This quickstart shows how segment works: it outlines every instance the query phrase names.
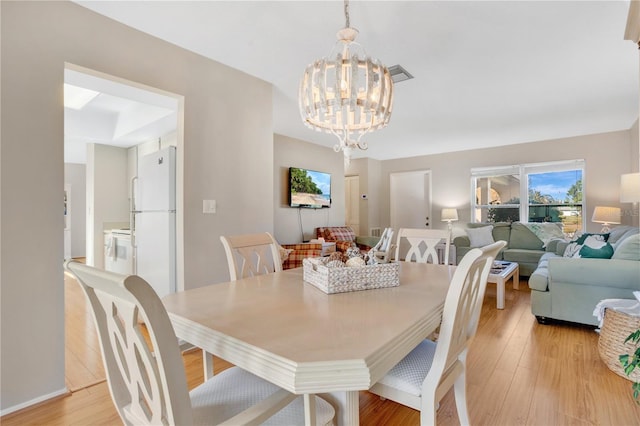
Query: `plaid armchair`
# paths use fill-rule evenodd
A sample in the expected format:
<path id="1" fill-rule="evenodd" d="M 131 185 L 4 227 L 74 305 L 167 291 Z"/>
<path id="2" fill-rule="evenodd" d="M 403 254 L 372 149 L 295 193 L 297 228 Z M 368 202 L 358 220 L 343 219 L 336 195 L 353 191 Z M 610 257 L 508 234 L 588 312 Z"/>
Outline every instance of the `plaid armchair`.
<path id="1" fill-rule="evenodd" d="M 358 247 L 362 251 L 367 251 L 371 249 L 370 246 L 363 244 L 358 244 L 356 240 L 357 238 L 353 229 L 348 226 L 339 226 L 335 227 L 320 227 L 316 228 L 316 238 L 324 238 L 325 241 L 330 242 L 336 242 L 336 250 L 343 253 L 352 247 Z"/>
<path id="2" fill-rule="evenodd" d="M 286 244 L 280 245 L 288 252 L 288 256 L 283 256 L 284 260 L 282 266 L 283 270 L 295 268 L 302 266 L 302 261 L 304 258 L 315 257 L 320 257 L 322 253 L 322 243 L 300 243 L 298 244 Z"/>

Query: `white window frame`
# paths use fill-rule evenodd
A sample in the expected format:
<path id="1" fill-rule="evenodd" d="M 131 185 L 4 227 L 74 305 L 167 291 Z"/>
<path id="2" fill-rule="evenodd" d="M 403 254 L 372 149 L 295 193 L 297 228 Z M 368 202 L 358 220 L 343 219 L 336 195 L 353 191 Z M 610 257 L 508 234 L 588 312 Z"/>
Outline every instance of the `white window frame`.
<path id="1" fill-rule="evenodd" d="M 586 175 L 585 171 L 586 167 L 584 159 L 524 164 L 516 165 L 475 168 L 471 168 L 470 191 L 470 203 L 471 201 L 470 221 L 475 223 L 475 213 L 478 208 L 487 207 L 483 204 L 476 204 L 476 195 L 477 179 L 496 176 L 509 175 L 519 175 L 520 179 L 520 206 L 512 205 L 514 208 L 518 207 L 520 222 L 525 223 L 528 221 L 529 212 L 528 175 L 535 174 L 553 172 L 559 172 L 580 169 L 582 172 L 582 232 L 586 224 L 585 216 L 586 208 L 585 195 L 586 181 Z M 510 205 L 502 205 L 506 208 Z"/>

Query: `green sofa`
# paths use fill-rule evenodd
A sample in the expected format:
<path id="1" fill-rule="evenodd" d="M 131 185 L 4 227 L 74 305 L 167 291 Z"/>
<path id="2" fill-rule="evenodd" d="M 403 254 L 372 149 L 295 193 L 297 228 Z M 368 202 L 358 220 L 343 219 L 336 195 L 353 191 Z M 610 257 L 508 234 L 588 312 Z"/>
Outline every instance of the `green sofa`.
<path id="1" fill-rule="evenodd" d="M 543 241 L 534 234 L 527 225 L 517 222 L 508 223 L 504 222 L 498 223 L 471 223 L 467 224 L 467 228 L 471 230 L 492 225 L 492 234 L 494 241 L 502 240 L 508 243 L 506 247 L 497 255 L 496 260 L 501 260 L 519 263 L 519 274 L 522 276 L 530 276 L 537 267 L 540 259 L 546 252 Z M 456 253 L 457 263 L 459 263 L 466 253 L 472 249 L 471 245 L 471 241 L 468 235 L 455 237 L 453 243 L 456 248 Z M 543 224 L 547 226 L 559 226 L 555 224 Z"/>
<path id="2" fill-rule="evenodd" d="M 547 251 L 541 258 L 538 266 L 531 276 L 528 283 L 531 290 L 531 311 L 536 317 L 539 323 L 546 324 L 552 319 L 597 326 L 598 322 L 593 313 L 596 304 L 602 300 L 611 298 L 634 299 L 633 291 L 640 290 L 640 236 L 638 228 L 626 226 L 617 226 L 610 232 L 608 240 L 614 250 L 612 259 L 563 257 L 568 242 L 554 241 L 548 244 Z"/>

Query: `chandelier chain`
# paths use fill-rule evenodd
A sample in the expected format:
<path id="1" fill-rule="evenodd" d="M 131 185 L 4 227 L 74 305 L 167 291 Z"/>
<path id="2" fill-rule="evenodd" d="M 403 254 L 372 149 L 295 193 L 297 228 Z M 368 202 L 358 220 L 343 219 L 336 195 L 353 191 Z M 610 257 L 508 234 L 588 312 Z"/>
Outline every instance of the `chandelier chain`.
<path id="1" fill-rule="evenodd" d="M 346 24 L 345 28 L 350 28 L 350 24 L 349 7 L 349 0 L 345 0 L 344 3 L 344 9 Z"/>

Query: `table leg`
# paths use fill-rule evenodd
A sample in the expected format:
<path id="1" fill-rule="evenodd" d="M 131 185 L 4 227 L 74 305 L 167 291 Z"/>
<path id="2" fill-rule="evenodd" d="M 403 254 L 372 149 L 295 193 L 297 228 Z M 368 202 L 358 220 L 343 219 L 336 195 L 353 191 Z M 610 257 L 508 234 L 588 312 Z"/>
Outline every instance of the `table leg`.
<path id="1" fill-rule="evenodd" d="M 204 350 L 202 351 L 203 357 L 204 379 L 205 381 L 213 377 L 214 374 L 213 355 Z"/>
<path id="2" fill-rule="evenodd" d="M 335 422 L 336 426 L 355 426 L 359 425 L 359 391 L 349 391 L 347 392 L 336 392 L 320 395 L 324 398 L 335 408 L 336 412 Z"/>
<path id="3" fill-rule="evenodd" d="M 513 286 L 514 290 L 518 290 L 519 288 L 519 267 L 517 267 L 514 272 L 513 279 Z"/>
<path id="4" fill-rule="evenodd" d="M 504 309 L 505 295 L 505 279 L 501 277 L 499 277 L 496 284 L 497 288 L 497 309 Z"/>

